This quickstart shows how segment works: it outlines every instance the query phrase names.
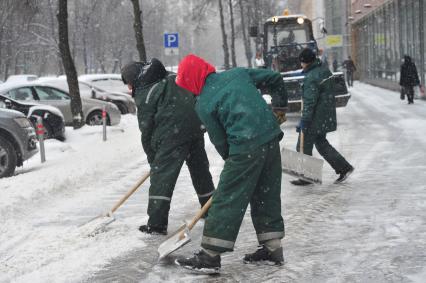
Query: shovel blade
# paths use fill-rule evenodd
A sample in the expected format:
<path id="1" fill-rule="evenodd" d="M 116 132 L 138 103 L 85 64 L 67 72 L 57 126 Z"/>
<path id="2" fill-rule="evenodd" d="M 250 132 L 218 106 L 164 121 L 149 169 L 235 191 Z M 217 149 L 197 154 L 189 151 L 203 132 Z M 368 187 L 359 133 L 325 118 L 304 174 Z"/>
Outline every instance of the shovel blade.
<path id="1" fill-rule="evenodd" d="M 181 227 L 159 246 L 158 250 L 159 256 L 159 257 L 158 261 L 167 256 L 178 249 L 179 249 L 191 241 L 191 239 L 189 235 L 189 230 L 186 224 L 185 224 L 181 226 Z"/>
<path id="2" fill-rule="evenodd" d="M 293 151 L 284 148 L 281 150 L 282 164 L 282 169 L 284 173 L 291 175 L 310 182 L 322 184 L 322 176 L 323 160 L 308 155 Z"/>
<path id="3" fill-rule="evenodd" d="M 102 217 L 97 217 L 82 225 L 77 228 L 80 230 L 81 235 L 85 235 L 91 237 L 92 237 L 106 230 L 106 226 L 110 224 L 116 220 L 114 216 L 100 216 Z"/>

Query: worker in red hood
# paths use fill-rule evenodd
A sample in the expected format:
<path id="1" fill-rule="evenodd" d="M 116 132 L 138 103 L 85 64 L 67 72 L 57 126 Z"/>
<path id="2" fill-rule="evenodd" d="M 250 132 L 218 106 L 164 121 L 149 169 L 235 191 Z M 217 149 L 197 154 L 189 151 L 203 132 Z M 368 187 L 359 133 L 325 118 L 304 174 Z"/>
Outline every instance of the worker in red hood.
<path id="1" fill-rule="evenodd" d="M 283 264 L 283 252 L 280 240 L 284 237 L 284 225 L 281 213 L 281 176 L 282 172 L 279 142 L 283 136 L 279 124 L 285 120 L 284 110 L 287 106 L 287 95 L 282 77 L 279 73 L 264 69 L 236 68 L 216 74 L 214 66 L 194 55 L 189 55 L 180 62 L 176 79 L 177 85 L 188 90 L 198 97 L 195 109 L 201 121 L 207 130 L 211 141 L 225 162 L 205 225 L 201 244 L 202 248 L 194 257 L 177 259 L 176 264 L 189 269 L 217 274 L 220 270 L 220 254 L 227 251 L 232 251 L 249 202 L 251 206 L 251 215 L 260 246 L 257 251 L 244 257 L 244 262 L 249 263 L 268 261 L 278 265 Z M 258 88 L 267 88 L 272 97 L 272 104 L 279 117 L 279 123 L 271 108 L 259 93 Z"/>

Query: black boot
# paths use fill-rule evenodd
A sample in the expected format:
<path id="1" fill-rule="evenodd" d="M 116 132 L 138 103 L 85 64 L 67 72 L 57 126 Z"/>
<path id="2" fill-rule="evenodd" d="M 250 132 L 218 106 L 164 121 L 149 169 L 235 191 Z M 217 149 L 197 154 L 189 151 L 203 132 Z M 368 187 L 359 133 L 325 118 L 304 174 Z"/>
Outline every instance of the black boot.
<path id="1" fill-rule="evenodd" d="M 338 184 L 341 183 L 346 180 L 349 176 L 354 170 L 354 167 L 351 166 L 350 169 L 342 173 L 340 173 L 340 176 L 335 180 L 334 184 Z"/>
<path id="2" fill-rule="evenodd" d="M 139 230 L 144 233 L 149 234 L 167 235 L 167 227 L 161 226 L 155 226 L 143 225 L 139 227 Z"/>
<path id="3" fill-rule="evenodd" d="M 243 259 L 244 263 L 254 263 L 266 261 L 271 262 L 276 265 L 282 265 L 284 261 L 283 256 L 283 251 L 282 247 L 278 248 L 273 251 L 270 251 L 265 245 L 261 245 L 257 251 L 251 254 L 246 254 Z"/>
<path id="4" fill-rule="evenodd" d="M 298 186 L 304 186 L 314 184 L 312 183 L 301 179 L 297 179 L 297 180 L 290 181 L 291 184 Z"/>
<path id="5" fill-rule="evenodd" d="M 196 271 L 201 273 L 210 274 L 217 274 L 220 272 L 221 264 L 221 260 L 220 255 L 211 256 L 206 252 L 204 250 L 200 250 L 200 251 L 190 258 L 186 258 L 176 259 L 175 262 L 178 265 L 190 270 Z"/>

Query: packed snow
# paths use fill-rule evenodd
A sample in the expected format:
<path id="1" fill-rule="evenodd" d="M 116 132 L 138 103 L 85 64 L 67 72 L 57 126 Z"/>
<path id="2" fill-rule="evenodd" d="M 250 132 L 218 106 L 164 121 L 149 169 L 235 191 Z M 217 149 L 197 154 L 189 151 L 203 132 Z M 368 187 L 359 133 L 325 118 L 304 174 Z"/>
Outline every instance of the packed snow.
<path id="1" fill-rule="evenodd" d="M 329 135 L 329 141 L 355 166 L 355 171 L 344 184 L 334 186 L 333 181 L 337 176 L 328 165 L 324 165 L 323 184 L 301 188 L 290 184 L 291 176 L 283 175 L 282 189 L 283 211 L 286 227 L 286 236 L 283 242 L 286 263 L 281 267 L 244 265 L 241 260 L 243 254 L 256 250 L 256 239 L 248 211 L 242 225 L 234 253 L 224 253 L 222 260 L 222 274 L 218 277 L 194 275 L 180 269 L 167 260 L 161 264 L 156 261 L 156 248 L 166 238 L 159 236 L 148 236 L 138 232 L 138 226 L 146 222 L 148 180 L 115 214 L 116 220 L 95 236 L 88 236 L 93 227 L 86 225 L 80 226 L 101 213 L 107 212 L 150 169 L 141 146 L 137 118 L 133 115 L 124 115 L 119 125 L 108 127 L 108 140 L 102 142 L 102 127 L 87 127 L 77 130 L 66 128 L 66 142 L 47 140 L 45 145 L 47 162 L 41 163 L 39 154 L 33 157 L 17 170 L 13 177 L 0 179 L 0 282 L 112 282 L 133 281 L 156 282 L 162 281 L 177 282 L 220 281 L 309 282 L 426 282 L 426 106 L 426 101 L 418 100 L 411 106 L 400 100 L 398 93 L 359 83 L 350 89 L 352 96 L 347 107 L 338 109 L 338 131 Z M 187 169 L 184 165 L 177 183 L 172 202 L 169 224 L 169 233 L 195 214 L 198 203 Z M 294 150 L 297 137 L 294 129 L 299 117 L 293 113 L 282 127 L 286 134 L 280 145 Z M 206 135 L 206 147 L 215 184 L 217 185 L 223 162 Z M 181 256 L 188 256 L 199 247 L 202 225 L 201 221 L 194 229 L 192 243 L 175 253 Z"/>

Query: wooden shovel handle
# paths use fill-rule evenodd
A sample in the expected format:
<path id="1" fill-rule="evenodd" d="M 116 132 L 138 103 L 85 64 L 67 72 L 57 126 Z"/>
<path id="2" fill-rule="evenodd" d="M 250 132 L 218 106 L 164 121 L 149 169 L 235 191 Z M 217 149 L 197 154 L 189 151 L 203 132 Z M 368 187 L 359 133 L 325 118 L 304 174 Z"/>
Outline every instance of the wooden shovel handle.
<path id="1" fill-rule="evenodd" d="M 132 194 L 141 186 L 150 175 L 150 172 L 149 172 L 143 176 L 132 188 L 132 189 L 127 192 L 115 205 L 111 210 L 110 213 L 114 213 Z"/>
<path id="2" fill-rule="evenodd" d="M 209 199 L 194 217 L 188 225 L 188 229 L 191 230 L 203 215 L 207 212 L 211 205 L 212 201 L 212 197 L 209 198 Z"/>

